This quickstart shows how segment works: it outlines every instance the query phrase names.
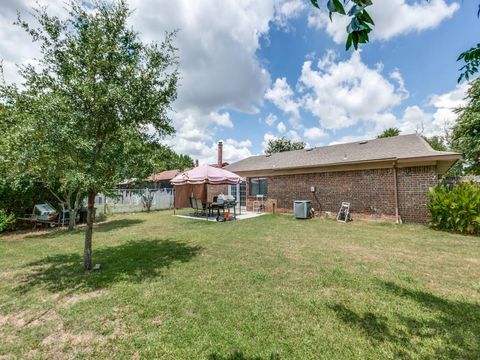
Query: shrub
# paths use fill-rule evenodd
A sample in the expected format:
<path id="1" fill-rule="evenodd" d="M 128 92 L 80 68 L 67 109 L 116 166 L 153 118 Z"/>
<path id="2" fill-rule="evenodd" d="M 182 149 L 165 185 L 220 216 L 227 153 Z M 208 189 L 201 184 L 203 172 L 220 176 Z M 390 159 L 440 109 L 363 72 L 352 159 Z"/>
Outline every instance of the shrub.
<path id="1" fill-rule="evenodd" d="M 23 217 L 27 214 L 31 214 L 35 204 L 48 202 L 55 206 L 58 202 L 49 191 L 40 184 L 32 184 L 27 181 L 22 182 L 15 188 L 7 183 L 2 183 L 0 180 L 0 209 L 2 209 L 9 214 L 13 214 L 16 218 Z M 18 221 L 15 225 L 16 227 L 21 226 L 30 226 L 30 223 Z"/>
<path id="2" fill-rule="evenodd" d="M 12 214 L 8 214 L 5 210 L 1 209 L 0 210 L 0 233 L 1 233 L 9 228 L 14 224 L 15 220 L 15 216 Z"/>
<path id="3" fill-rule="evenodd" d="M 461 183 L 450 188 L 444 185 L 440 185 L 430 190 L 429 195 L 430 201 L 428 205 L 431 215 L 431 225 L 436 229 L 452 231 L 468 234 L 480 234 L 480 184 L 470 183 Z"/>

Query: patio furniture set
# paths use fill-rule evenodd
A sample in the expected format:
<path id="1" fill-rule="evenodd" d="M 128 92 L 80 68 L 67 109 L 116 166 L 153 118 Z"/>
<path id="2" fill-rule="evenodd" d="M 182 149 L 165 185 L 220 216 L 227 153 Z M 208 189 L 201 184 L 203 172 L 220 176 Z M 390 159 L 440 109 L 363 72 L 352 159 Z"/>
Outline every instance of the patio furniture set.
<path id="1" fill-rule="evenodd" d="M 176 209 L 187 207 L 188 201 L 191 207 L 194 211 L 194 215 L 199 216 L 211 217 L 215 216 L 216 209 L 216 221 L 236 220 L 236 212 L 235 208 L 237 204 L 235 197 L 221 194 L 213 198 L 213 202 L 209 203 L 204 201 L 207 197 L 207 187 L 210 185 L 235 185 L 242 182 L 242 178 L 235 174 L 220 167 L 201 165 L 177 175 L 170 181 L 175 188 L 174 214 Z M 233 207 L 233 216 L 231 216 L 231 210 Z M 185 196 L 188 192 L 189 197 Z"/>
<path id="2" fill-rule="evenodd" d="M 205 203 L 201 200 L 194 197 L 190 197 L 191 206 L 194 211 L 194 216 L 199 216 L 214 217 L 215 209 L 217 214 L 215 220 L 220 221 L 236 220 L 236 208 L 237 202 L 233 196 L 228 196 L 220 195 L 214 197 L 212 202 L 207 202 Z M 233 214 L 230 212 L 233 207 Z"/>

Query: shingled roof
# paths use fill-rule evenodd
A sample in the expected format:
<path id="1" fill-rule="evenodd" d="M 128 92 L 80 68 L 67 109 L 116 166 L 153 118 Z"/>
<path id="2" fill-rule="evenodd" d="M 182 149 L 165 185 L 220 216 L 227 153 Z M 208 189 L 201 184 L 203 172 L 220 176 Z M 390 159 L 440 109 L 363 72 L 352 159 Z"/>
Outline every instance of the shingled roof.
<path id="1" fill-rule="evenodd" d="M 151 182 L 162 181 L 170 180 L 180 173 L 182 171 L 177 169 L 176 169 L 174 170 L 168 170 L 154 174 L 154 175 L 148 177 L 147 180 L 147 181 Z"/>
<path id="2" fill-rule="evenodd" d="M 254 156 L 241 160 L 228 166 L 228 170 L 234 172 L 249 172 L 263 170 L 275 170 L 318 167 L 393 160 L 410 160 L 414 161 L 418 159 L 447 160 L 451 163 L 449 167 L 462 156 L 458 153 L 433 150 L 427 142 L 420 136 L 415 134 L 399 136 L 347 143 L 271 154 Z"/>

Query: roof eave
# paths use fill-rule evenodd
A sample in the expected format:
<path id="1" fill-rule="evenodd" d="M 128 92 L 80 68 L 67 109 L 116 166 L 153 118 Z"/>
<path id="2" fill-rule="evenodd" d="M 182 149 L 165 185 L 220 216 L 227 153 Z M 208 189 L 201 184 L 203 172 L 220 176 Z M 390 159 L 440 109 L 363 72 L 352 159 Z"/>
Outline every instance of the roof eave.
<path id="1" fill-rule="evenodd" d="M 458 153 L 452 153 L 448 154 L 438 154 L 418 157 L 400 158 L 394 157 L 365 160 L 338 162 L 325 164 L 292 166 L 288 167 L 279 167 L 261 168 L 253 169 L 231 170 L 238 173 L 261 172 L 266 172 L 270 171 L 277 172 L 288 170 L 308 169 L 319 168 L 325 168 L 339 166 L 365 164 L 371 164 L 385 162 L 392 162 L 392 167 L 394 162 L 397 164 L 403 164 L 423 162 L 442 161 L 452 161 L 453 164 L 460 159 L 462 155 Z"/>
<path id="2" fill-rule="evenodd" d="M 311 165 L 303 166 L 305 165 L 286 167 L 277 168 L 273 167 L 268 169 L 264 169 L 252 170 L 255 171 L 267 171 L 265 170 L 276 171 L 285 170 L 300 169 L 304 168 L 307 169 L 311 168 L 330 167 L 335 166 L 356 164 L 369 163 L 373 163 L 389 161 L 395 161 L 398 159 L 394 157 L 390 157 L 392 158 L 384 158 L 367 160 L 349 161 L 331 163 Z"/>

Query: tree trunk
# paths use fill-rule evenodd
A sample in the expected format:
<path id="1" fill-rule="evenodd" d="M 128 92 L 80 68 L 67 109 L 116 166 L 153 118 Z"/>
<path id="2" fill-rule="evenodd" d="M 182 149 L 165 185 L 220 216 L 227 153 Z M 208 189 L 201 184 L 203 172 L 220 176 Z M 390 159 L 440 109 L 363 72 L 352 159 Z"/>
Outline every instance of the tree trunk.
<path id="1" fill-rule="evenodd" d="M 69 191 L 65 196 L 65 202 L 62 203 L 62 217 L 64 216 L 65 204 L 69 215 L 69 221 L 68 230 L 70 231 L 74 230 L 74 217 L 72 222 L 72 220 L 73 210 L 71 204 L 72 191 Z M 63 226 L 66 224 L 62 223 L 62 227 Z M 64 218 L 62 218 L 62 221 L 64 221 Z"/>
<path id="2" fill-rule="evenodd" d="M 75 223 L 76 211 L 77 213 L 76 209 L 69 208 L 68 210 L 69 216 L 69 221 L 68 230 L 70 231 L 74 230 L 75 226 Z"/>
<path id="3" fill-rule="evenodd" d="M 73 207 L 73 209 L 71 205 L 71 200 L 69 199 L 67 203 L 68 207 L 69 217 L 69 225 L 68 230 L 74 230 L 74 228 L 76 224 L 76 216 L 79 209 L 79 204 L 81 193 L 80 189 L 79 191 L 78 189 L 75 199 Z"/>
<path id="4" fill-rule="evenodd" d="M 87 224 L 85 233 L 84 256 L 84 261 L 83 263 L 85 271 L 92 269 L 92 243 L 93 227 L 94 217 L 95 207 L 94 209 L 96 192 L 92 189 L 88 189 L 88 203 Z"/>

